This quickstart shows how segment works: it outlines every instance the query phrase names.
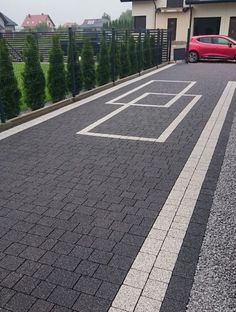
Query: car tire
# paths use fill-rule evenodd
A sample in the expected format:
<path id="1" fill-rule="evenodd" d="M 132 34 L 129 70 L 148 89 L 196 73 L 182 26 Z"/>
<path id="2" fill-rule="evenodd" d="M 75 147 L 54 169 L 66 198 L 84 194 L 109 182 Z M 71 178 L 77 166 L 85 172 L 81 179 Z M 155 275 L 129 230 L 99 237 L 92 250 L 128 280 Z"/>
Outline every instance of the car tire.
<path id="1" fill-rule="evenodd" d="M 199 56 L 197 52 L 195 51 L 190 51 L 189 54 L 188 59 L 190 63 L 194 63 L 198 62 L 199 58 Z"/>

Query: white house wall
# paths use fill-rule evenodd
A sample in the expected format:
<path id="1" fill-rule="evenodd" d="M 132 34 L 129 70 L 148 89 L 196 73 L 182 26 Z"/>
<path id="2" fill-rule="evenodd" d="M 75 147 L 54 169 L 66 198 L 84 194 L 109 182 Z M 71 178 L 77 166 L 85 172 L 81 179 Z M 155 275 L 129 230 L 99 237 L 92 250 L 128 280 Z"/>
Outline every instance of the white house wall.
<path id="1" fill-rule="evenodd" d="M 146 29 L 160 28 L 167 29 L 168 18 L 177 18 L 177 22 L 176 41 L 186 41 L 187 35 L 187 30 L 189 26 L 189 20 L 190 16 L 189 11 L 185 13 L 158 13 L 156 16 L 156 27 L 154 27 L 155 21 L 155 13 L 154 5 L 152 1 L 140 1 L 132 3 L 132 16 L 146 16 Z M 228 35 L 229 27 L 230 17 L 236 16 L 236 3 L 224 3 L 220 4 L 211 4 L 193 5 L 193 21 L 195 17 L 221 17 L 220 34 Z M 166 0 L 158 0 L 157 2 L 158 8 L 162 8 L 166 7 Z"/>

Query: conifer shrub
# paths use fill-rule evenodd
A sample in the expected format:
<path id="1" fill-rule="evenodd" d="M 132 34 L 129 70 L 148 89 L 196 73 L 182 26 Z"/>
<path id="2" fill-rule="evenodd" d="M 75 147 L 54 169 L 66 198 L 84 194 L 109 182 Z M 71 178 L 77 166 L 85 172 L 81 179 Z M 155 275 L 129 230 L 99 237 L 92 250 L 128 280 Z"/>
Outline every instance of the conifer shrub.
<path id="1" fill-rule="evenodd" d="M 118 78 L 120 73 L 120 48 L 118 42 L 115 41 L 111 43 L 110 48 L 109 54 L 110 58 L 110 63 L 111 65 L 110 69 L 111 73 L 110 74 L 111 78 L 113 78 L 113 66 L 114 66 L 114 80 L 115 82 Z M 113 60 L 114 61 L 114 65 L 113 64 Z M 113 59 L 114 57 L 114 60 Z"/>
<path id="2" fill-rule="evenodd" d="M 120 78 L 123 78 L 128 76 L 130 72 L 130 64 L 128 54 L 128 50 L 127 43 L 123 43 L 121 44 L 120 57 Z"/>
<path id="3" fill-rule="evenodd" d="M 130 67 L 130 73 L 131 75 L 137 73 L 138 69 L 137 53 L 136 44 L 136 43 L 133 36 L 131 35 L 129 38 L 128 47 L 128 51 Z"/>
<path id="4" fill-rule="evenodd" d="M 50 52 L 49 59 L 48 81 L 48 89 L 53 102 L 56 102 L 61 100 L 65 98 L 66 92 L 66 77 L 65 72 L 64 61 L 63 52 L 60 45 L 59 38 L 58 36 L 53 36 L 52 41 L 52 48 Z"/>
<path id="5" fill-rule="evenodd" d="M 15 117 L 19 115 L 20 109 L 20 102 L 21 94 L 18 87 L 16 77 L 15 78 L 12 62 L 10 57 L 9 52 L 5 39 L 0 39 L 0 103 L 2 106 L 1 113 L 1 120 L 5 122 L 5 119 L 10 119 Z"/>
<path id="6" fill-rule="evenodd" d="M 143 68 L 143 46 L 141 33 L 140 33 L 138 38 L 137 47 L 137 60 L 138 72 L 141 72 Z"/>
<path id="7" fill-rule="evenodd" d="M 157 62 L 156 57 L 157 59 L 156 51 L 156 47 L 155 36 L 153 35 L 150 36 L 150 40 L 151 56 L 151 66 L 153 67 L 157 65 Z"/>
<path id="8" fill-rule="evenodd" d="M 104 38 L 103 38 L 100 45 L 100 50 L 98 59 L 97 76 L 98 85 L 103 85 L 109 82 L 110 80 L 110 71 L 111 73 L 110 66 L 111 68 L 110 63 L 109 50 L 106 42 Z"/>
<path id="9" fill-rule="evenodd" d="M 150 40 L 150 35 L 147 33 L 146 33 L 144 38 L 143 47 L 143 68 L 146 69 L 150 68 L 151 66 L 151 57 Z"/>
<path id="10" fill-rule="evenodd" d="M 94 53 L 93 48 L 91 44 L 91 42 L 89 38 L 85 38 L 82 51 L 82 70 L 84 82 L 84 86 L 85 90 L 89 90 L 93 89 L 96 85 L 96 75 L 94 57 Z"/>
<path id="11" fill-rule="evenodd" d="M 76 43 L 73 33 L 69 41 L 68 53 L 67 66 L 67 74 L 66 78 L 67 82 L 67 87 L 70 93 L 74 96 L 77 94 L 79 94 L 83 87 L 83 76 L 79 59 L 78 52 L 76 45 Z"/>
<path id="12" fill-rule="evenodd" d="M 25 65 L 23 73 L 23 84 L 25 101 L 28 107 L 34 110 L 44 107 L 45 93 L 45 78 L 40 64 L 38 47 L 37 43 L 36 38 L 33 34 L 27 34 L 24 52 Z"/>

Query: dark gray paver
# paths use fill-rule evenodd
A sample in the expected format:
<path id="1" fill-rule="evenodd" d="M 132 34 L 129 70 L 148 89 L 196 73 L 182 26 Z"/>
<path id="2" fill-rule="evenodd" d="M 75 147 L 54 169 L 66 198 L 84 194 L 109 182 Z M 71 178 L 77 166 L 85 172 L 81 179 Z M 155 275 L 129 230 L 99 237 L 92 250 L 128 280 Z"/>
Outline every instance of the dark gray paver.
<path id="1" fill-rule="evenodd" d="M 3 308 L 18 311 L 31 311 L 52 308 L 52 312 L 81 311 L 106 312 L 124 279 L 142 244 L 199 137 L 228 80 L 236 80 L 235 68 L 230 64 L 206 64 L 200 64 L 176 66 L 166 71 L 134 83 L 85 105 L 8 138 L 0 142 L 0 166 L 1 174 L 0 197 L 1 204 L 0 215 L 0 276 L 8 302 Z M 190 92 L 204 95 L 164 144 L 109 139 L 76 135 L 77 132 L 119 107 L 104 103 L 150 80 L 151 79 L 184 80 L 193 80 L 198 82 Z M 170 110 L 138 107 L 132 107 L 93 130 L 126 135 L 157 136 L 187 104 L 185 97 L 179 101 Z M 181 261 L 190 265 L 178 264 L 175 269 L 176 278 L 169 291 L 169 297 L 163 301 L 164 312 L 175 311 L 181 312 L 186 304 L 184 294 L 188 292 L 193 268 L 190 263 L 196 260 L 201 241 L 196 239 L 196 234 L 204 235 L 204 227 L 199 226 L 204 211 L 197 209 L 187 238 L 180 254 Z M 144 92 L 158 92 L 158 88 L 167 92 L 178 92 L 181 88 L 180 83 L 167 88 L 164 83 L 157 87 L 154 83 L 122 100 L 132 99 Z M 28 294 L 32 288 L 30 295 L 24 294 L 18 288 L 21 278 L 30 279 Z M 175 301 L 179 282 L 183 286 L 182 301 Z M 199 202 L 209 203 L 210 193 L 199 198 Z M 156 96 L 143 99 L 148 103 L 156 102 Z M 38 281 L 37 286 L 31 281 Z M 163 103 L 168 99 L 162 98 Z"/>

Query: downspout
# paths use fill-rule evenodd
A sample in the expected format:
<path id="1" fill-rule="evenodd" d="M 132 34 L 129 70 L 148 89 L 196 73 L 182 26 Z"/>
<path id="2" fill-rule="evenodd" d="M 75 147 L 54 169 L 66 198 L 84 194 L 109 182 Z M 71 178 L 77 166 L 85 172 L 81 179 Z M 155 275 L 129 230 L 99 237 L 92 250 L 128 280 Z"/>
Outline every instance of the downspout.
<path id="1" fill-rule="evenodd" d="M 154 29 L 156 29 L 156 21 L 157 9 L 156 0 L 153 0 L 153 3 L 155 8 L 155 12 L 154 15 L 155 13 L 154 20 Z"/>

